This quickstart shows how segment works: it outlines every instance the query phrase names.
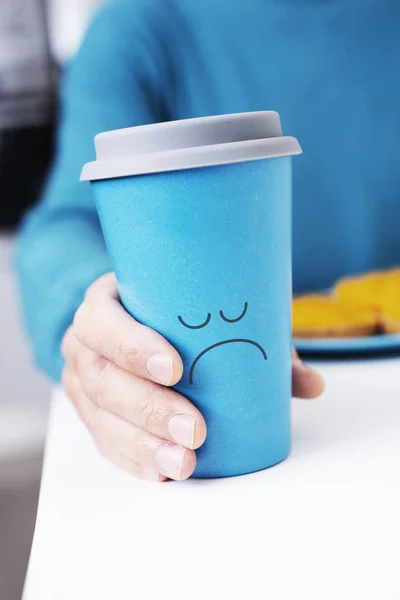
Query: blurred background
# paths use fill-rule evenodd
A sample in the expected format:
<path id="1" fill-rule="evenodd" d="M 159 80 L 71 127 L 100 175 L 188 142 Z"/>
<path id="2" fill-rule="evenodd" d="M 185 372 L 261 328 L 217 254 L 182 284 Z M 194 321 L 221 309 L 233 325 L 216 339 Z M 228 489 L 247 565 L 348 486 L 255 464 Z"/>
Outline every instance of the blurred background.
<path id="1" fill-rule="evenodd" d="M 21 218 L 30 205 L 37 201 L 53 153 L 53 137 L 57 116 L 57 85 L 61 73 L 75 53 L 93 11 L 102 0 L 0 0 L 0 600 L 20 600 L 22 592 L 34 529 L 39 490 L 46 425 L 51 386 L 32 366 L 30 354 L 19 318 L 18 303 L 12 265 L 16 231 Z"/>

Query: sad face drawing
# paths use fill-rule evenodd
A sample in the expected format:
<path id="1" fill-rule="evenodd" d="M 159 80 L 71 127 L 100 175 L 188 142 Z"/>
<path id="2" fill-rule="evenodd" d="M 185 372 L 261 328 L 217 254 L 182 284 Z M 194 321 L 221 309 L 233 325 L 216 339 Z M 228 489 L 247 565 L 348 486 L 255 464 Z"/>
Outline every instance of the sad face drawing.
<path id="1" fill-rule="evenodd" d="M 221 346 L 229 344 L 249 344 L 255 347 L 261 354 L 262 360 L 267 360 L 267 355 L 263 347 L 256 341 L 245 338 L 234 338 L 230 339 L 225 339 L 207 347 L 196 356 L 191 365 L 189 373 L 189 381 L 190 385 L 193 385 L 196 366 L 203 356 Z M 248 312 L 248 302 L 245 302 L 243 310 L 239 316 L 232 318 L 226 316 L 223 310 L 219 310 L 219 318 L 228 323 L 233 325 L 243 320 Z M 212 318 L 212 314 L 208 312 L 206 319 L 200 324 L 190 324 L 186 322 L 183 316 L 179 315 L 178 319 L 182 326 L 194 330 L 198 330 L 210 325 Z"/>

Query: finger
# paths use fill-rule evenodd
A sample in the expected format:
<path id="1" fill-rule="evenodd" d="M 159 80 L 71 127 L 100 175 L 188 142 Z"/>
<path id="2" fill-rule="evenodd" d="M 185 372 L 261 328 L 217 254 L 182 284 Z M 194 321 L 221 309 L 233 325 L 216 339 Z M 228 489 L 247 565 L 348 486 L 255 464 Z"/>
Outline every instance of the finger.
<path id="1" fill-rule="evenodd" d="M 103 452 L 107 456 L 112 456 L 116 454 L 131 462 L 140 464 L 142 468 L 149 469 L 177 481 L 187 479 L 193 473 L 196 463 L 195 452 L 178 445 L 164 441 L 102 409 L 98 409 L 92 422 L 93 434 Z"/>
<path id="2" fill-rule="evenodd" d="M 79 379 L 76 374 L 76 371 L 67 364 L 62 373 L 61 382 L 62 387 L 65 393 L 71 401 L 75 408 L 81 420 L 90 432 L 93 430 L 92 422 L 94 418 L 94 412 L 86 401 L 84 401 L 84 394 Z M 94 407 L 96 411 L 98 409 Z"/>
<path id="3" fill-rule="evenodd" d="M 137 377 L 121 369 L 109 361 L 99 361 L 97 355 L 87 348 L 82 346 L 76 366 L 78 375 L 84 392 L 97 406 L 163 439 L 175 442 L 190 449 L 197 449 L 204 443 L 207 431 L 205 421 L 201 414 L 190 401 L 175 391 Z"/>
<path id="4" fill-rule="evenodd" d="M 292 389 L 294 397 L 305 399 L 313 399 L 321 395 L 325 388 L 325 384 L 321 375 L 313 369 L 305 365 L 302 361 L 295 352 L 293 356 L 292 377 Z"/>
<path id="5" fill-rule="evenodd" d="M 64 371 L 62 381 L 64 391 L 73 403 L 85 425 L 91 432 L 93 425 L 94 413 L 90 406 L 89 400 L 84 398 L 84 394 L 76 374 L 67 368 Z M 159 482 L 166 481 L 167 478 L 154 470 L 142 467 L 140 464 L 114 452 L 112 448 L 110 448 L 108 459 L 112 461 L 115 465 L 138 478 Z"/>
<path id="6" fill-rule="evenodd" d="M 134 320 L 124 309 L 119 301 L 115 280 L 108 276 L 97 281 L 89 290 L 85 300 L 75 315 L 73 327 L 74 333 L 80 342 L 103 356 L 123 369 L 139 377 L 157 382 L 168 386 L 176 384 L 182 376 L 183 370 L 182 360 L 173 346 L 158 333 Z"/>
<path id="7" fill-rule="evenodd" d="M 61 352 L 64 358 L 66 363 L 71 367 L 75 367 L 78 355 L 80 351 L 84 347 L 77 339 L 73 331 L 73 327 L 70 327 L 66 332 L 63 338 L 61 345 Z"/>
<path id="8" fill-rule="evenodd" d="M 121 469 L 137 478 L 149 481 L 159 482 L 163 482 L 167 481 L 167 477 L 150 469 L 143 468 L 137 463 L 128 459 L 125 456 L 117 455 L 113 457 L 107 457 L 113 464 Z"/>
<path id="9" fill-rule="evenodd" d="M 136 377 L 119 368 L 109 361 L 98 355 L 79 342 L 71 332 L 63 345 L 63 350 L 68 366 L 77 373 L 84 392 L 96 405 L 148 431 L 161 438 L 172 441 L 191 449 L 197 449 L 204 443 L 207 432 L 206 424 L 200 412 L 184 397 L 174 390 L 167 389 L 162 386 Z"/>
<path id="10" fill-rule="evenodd" d="M 136 464 L 140 465 L 144 472 L 153 471 L 173 480 L 183 480 L 188 478 L 194 471 L 196 464 L 196 456 L 194 451 L 161 439 L 96 406 L 84 393 L 80 386 L 78 376 L 66 368 L 63 375 L 63 387 L 75 406 L 81 418 L 91 433 L 103 455 L 127 470 L 127 461 L 132 465 L 131 472 L 136 472 Z"/>
<path id="11" fill-rule="evenodd" d="M 70 344 L 71 338 L 74 337 L 72 326 L 66 330 L 61 343 L 61 352 L 64 357 L 67 351 L 70 346 Z"/>

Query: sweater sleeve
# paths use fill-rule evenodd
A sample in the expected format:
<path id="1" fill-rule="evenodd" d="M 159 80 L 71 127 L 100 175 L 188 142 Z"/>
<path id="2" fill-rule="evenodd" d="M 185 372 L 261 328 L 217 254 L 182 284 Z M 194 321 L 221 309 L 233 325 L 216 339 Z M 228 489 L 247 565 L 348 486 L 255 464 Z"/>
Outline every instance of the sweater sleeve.
<path id="1" fill-rule="evenodd" d="M 119 128 L 165 120 L 162 92 L 166 85 L 163 78 L 167 70 L 163 64 L 165 53 L 156 32 L 154 14 L 146 15 L 147 0 L 115 1 L 106 5 L 94 20 L 76 59 L 64 75 L 61 93 L 60 122 L 55 160 L 42 199 L 25 218 L 21 229 L 16 257 L 16 267 L 22 301 L 23 315 L 38 366 L 56 380 L 60 378 L 63 362 L 60 350 L 60 343 L 89 285 L 100 276 L 111 269 L 89 184 L 79 182 L 81 167 L 94 157 L 93 137 L 99 132 Z"/>

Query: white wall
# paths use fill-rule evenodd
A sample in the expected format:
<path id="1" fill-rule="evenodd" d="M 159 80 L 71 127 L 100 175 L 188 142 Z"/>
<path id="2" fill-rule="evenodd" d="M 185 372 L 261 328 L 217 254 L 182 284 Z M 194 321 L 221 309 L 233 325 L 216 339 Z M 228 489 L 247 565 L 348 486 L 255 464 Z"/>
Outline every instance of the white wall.
<path id="1" fill-rule="evenodd" d="M 53 54 L 58 62 L 62 64 L 69 60 L 75 53 L 78 48 L 85 31 L 88 23 L 93 13 L 103 0 L 48 0 L 48 16 L 49 24 L 50 44 Z"/>
<path id="2" fill-rule="evenodd" d="M 20 319 L 16 287 L 12 268 L 12 264 L 15 242 L 13 236 L 0 233 L 0 477 L 1 475 L 1 463 L 7 457 L 28 453 L 41 447 L 44 438 L 50 391 L 50 383 L 34 368 Z"/>

